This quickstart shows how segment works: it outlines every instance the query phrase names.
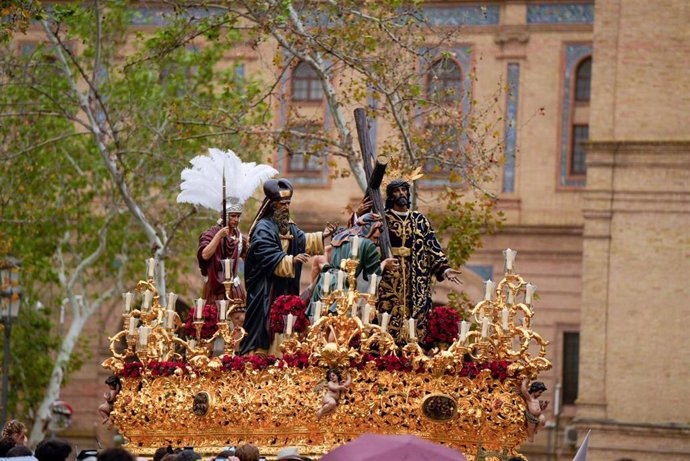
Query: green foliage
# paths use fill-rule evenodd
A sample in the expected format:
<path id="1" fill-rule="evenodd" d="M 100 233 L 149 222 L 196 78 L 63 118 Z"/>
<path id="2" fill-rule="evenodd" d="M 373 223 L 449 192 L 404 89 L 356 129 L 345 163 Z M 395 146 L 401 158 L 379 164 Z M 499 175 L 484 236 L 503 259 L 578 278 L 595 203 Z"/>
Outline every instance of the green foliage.
<path id="1" fill-rule="evenodd" d="M 32 20 L 38 20 L 45 17 L 45 13 L 39 1 L 31 0 L 0 0 L 0 43 L 7 42 L 13 37 L 15 32 L 25 33 L 29 26 Z"/>
<path id="2" fill-rule="evenodd" d="M 6 174 L 0 175 L 0 241 L 22 261 L 22 286 L 27 299 L 42 301 L 48 308 L 40 313 L 24 308 L 13 335 L 13 409 L 26 415 L 41 402 L 62 338 L 56 338 L 56 308 L 63 298 L 78 294 L 86 301 L 80 313 L 101 304 L 100 295 L 132 288 L 131 281 L 142 277 L 144 259 L 152 254 L 152 244 L 143 231 L 142 219 L 154 229 L 166 249 L 168 260 L 168 287 L 179 293 L 196 293 L 198 286 L 187 287 L 185 275 L 195 252 L 195 238 L 174 239 L 175 235 L 196 235 L 212 218 L 205 215 L 196 221 L 188 219 L 194 211 L 174 203 L 179 189 L 179 174 L 191 158 L 212 146 L 231 148 L 257 159 L 259 152 L 255 142 L 244 135 L 245 128 L 266 120 L 269 106 L 255 99 L 261 85 L 239 75 L 234 67 L 218 65 L 227 50 L 237 42 L 240 34 L 226 28 L 233 22 L 220 15 L 196 21 L 172 17 L 169 26 L 136 34 L 128 31 L 134 12 L 125 1 L 109 1 L 106 8 L 96 9 L 97 2 L 54 5 L 47 35 L 25 54 L 16 54 L 16 44 L 5 44 L 0 51 L 0 165 Z M 66 376 L 83 364 L 85 346 L 80 338 L 64 370 Z M 104 228 L 104 250 L 80 272 L 80 266 L 99 246 L 99 234 Z M 141 211 L 143 218 L 137 219 L 125 196 Z M 52 33 L 59 44 L 50 43 Z"/>
<path id="3" fill-rule="evenodd" d="M 61 339 L 53 327 L 51 318 L 53 313 L 48 309 L 36 309 L 25 301 L 18 318 L 12 323 L 10 349 L 11 347 L 11 363 L 9 380 L 11 384 L 8 396 L 8 414 L 18 418 L 23 421 L 31 421 L 39 405 L 48 382 L 54 361 L 53 357 L 61 343 Z M 78 345 L 67 366 L 67 374 L 80 368 L 83 363 L 91 357 L 88 338 L 80 337 Z M 0 361 L 4 350 L 0 348 Z"/>
<path id="4" fill-rule="evenodd" d="M 452 265 L 457 267 L 466 263 L 475 249 L 481 247 L 481 239 L 483 235 L 494 233 L 502 228 L 503 218 L 503 213 L 494 209 L 496 202 L 489 197 L 475 200 L 465 200 L 462 191 L 450 188 L 441 196 L 447 203 L 445 211 L 431 214 L 439 234 L 447 236 L 444 240 L 447 255 Z"/>

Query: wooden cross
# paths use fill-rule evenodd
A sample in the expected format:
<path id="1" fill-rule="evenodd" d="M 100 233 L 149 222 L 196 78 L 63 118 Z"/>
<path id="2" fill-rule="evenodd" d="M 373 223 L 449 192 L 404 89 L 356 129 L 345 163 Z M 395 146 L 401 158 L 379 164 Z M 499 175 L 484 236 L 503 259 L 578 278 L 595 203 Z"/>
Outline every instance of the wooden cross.
<path id="1" fill-rule="evenodd" d="M 357 108 L 354 112 L 357 132 L 367 183 L 367 190 L 364 196 L 371 198 L 374 212 L 378 214 L 382 220 L 382 228 L 379 240 L 383 257 L 392 257 L 391 247 L 387 223 L 385 215 L 384 201 L 381 195 L 380 187 L 384 176 L 387 164 L 378 161 L 375 154 L 370 140 L 368 123 L 366 114 L 363 108 Z"/>

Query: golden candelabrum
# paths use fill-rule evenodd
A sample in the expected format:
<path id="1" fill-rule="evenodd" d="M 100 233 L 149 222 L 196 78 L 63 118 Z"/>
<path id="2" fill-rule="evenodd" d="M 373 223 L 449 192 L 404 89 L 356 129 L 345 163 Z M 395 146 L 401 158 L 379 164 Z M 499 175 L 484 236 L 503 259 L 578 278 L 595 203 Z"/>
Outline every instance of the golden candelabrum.
<path id="1" fill-rule="evenodd" d="M 383 325 L 371 323 L 384 316 L 375 311 L 376 289 L 364 293 L 357 291 L 356 274 L 358 261 L 352 257 L 341 264 L 349 283 L 323 295 L 324 310 L 304 332 L 287 334 L 281 345 L 282 358 L 238 357 L 233 352 L 244 334 L 234 335 L 227 323 L 220 322 L 218 332 L 209 341 L 221 336 L 226 342 L 225 357 L 210 357 L 209 348 L 183 342 L 174 336 L 173 331 L 152 324 L 148 349 L 134 349 L 140 338 L 123 330 L 111 339 L 113 355 L 103 365 L 120 374 L 124 363 L 141 353 L 154 361 L 161 345 L 177 344 L 186 349 L 190 372 L 156 377 L 144 366 L 139 376 L 122 378 L 123 387 L 110 417 L 136 454 L 150 454 L 161 446 L 194 446 L 197 451 L 212 455 L 225 446 L 252 442 L 269 458 L 284 446 L 298 446 L 302 454 L 315 457 L 366 432 L 414 434 L 461 450 L 469 460 L 504 459 L 514 455 L 526 439 L 525 404 L 519 389 L 523 378 L 532 379 L 552 365 L 546 358 L 547 342 L 531 329 L 533 287 L 512 271 L 512 260 L 498 285 L 488 282 L 484 300 L 478 302 L 460 326 L 457 339 L 446 347 L 427 350 L 418 344 L 414 328 L 409 328 L 405 345 L 401 348 Z M 326 371 L 334 368 L 350 374 L 352 382 L 334 413 L 318 420 L 316 414 L 322 401 Z M 124 336 L 128 346 L 120 353 L 112 346 Z M 498 374 L 493 367 L 499 363 L 503 371 Z M 156 315 L 143 315 L 144 323 Z M 129 315 L 142 318 L 141 313 L 133 312 Z M 297 356 L 305 359 L 295 366 Z"/>

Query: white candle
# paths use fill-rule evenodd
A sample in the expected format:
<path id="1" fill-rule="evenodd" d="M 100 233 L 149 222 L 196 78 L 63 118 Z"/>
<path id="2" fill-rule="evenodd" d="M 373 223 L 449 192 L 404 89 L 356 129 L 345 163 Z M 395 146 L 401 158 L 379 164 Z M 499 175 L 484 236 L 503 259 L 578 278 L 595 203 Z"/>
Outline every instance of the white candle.
<path id="1" fill-rule="evenodd" d="M 482 330 L 481 334 L 482 338 L 486 338 L 488 335 L 489 325 L 489 321 L 488 317 L 484 317 L 482 323 Z"/>
<path id="2" fill-rule="evenodd" d="M 227 300 L 220 300 L 219 303 L 219 318 L 222 322 L 226 320 Z"/>
<path id="3" fill-rule="evenodd" d="M 410 339 L 415 339 L 416 337 L 415 319 L 414 318 L 410 318 L 409 320 L 408 318 L 408 323 L 409 335 Z"/>
<path id="4" fill-rule="evenodd" d="M 383 331 L 387 331 L 387 327 L 389 322 L 390 316 L 390 314 L 388 313 L 383 313 L 382 315 L 381 328 Z"/>
<path id="5" fill-rule="evenodd" d="M 223 259 L 224 269 L 224 274 L 225 280 L 230 280 L 232 274 L 231 273 L 231 259 Z"/>
<path id="6" fill-rule="evenodd" d="M 344 271 L 339 270 L 338 272 L 337 279 L 337 290 L 343 290 L 344 280 Z"/>
<path id="7" fill-rule="evenodd" d="M 170 309 L 174 310 L 175 308 L 176 301 L 178 297 L 175 293 L 171 292 L 168 295 L 168 301 L 167 305 L 168 309 Z"/>
<path id="8" fill-rule="evenodd" d="M 502 330 L 507 331 L 508 329 L 508 319 L 509 313 L 508 308 L 504 307 L 501 312 Z"/>
<path id="9" fill-rule="evenodd" d="M 143 309 L 146 310 L 150 309 L 153 294 L 150 290 L 146 290 L 144 293 L 144 298 Z"/>
<path id="10" fill-rule="evenodd" d="M 509 249 L 504 250 L 506 269 L 508 271 L 512 271 L 514 266 L 515 256 L 516 258 L 517 251 Z"/>
<path id="11" fill-rule="evenodd" d="M 175 311 L 171 309 L 170 308 L 167 312 L 167 328 L 172 329 L 174 326 L 174 317 Z"/>
<path id="12" fill-rule="evenodd" d="M 560 382 L 556 384 L 554 395 L 554 399 L 553 412 L 554 416 L 558 416 L 560 413 L 560 400 L 561 388 L 561 384 Z"/>
<path id="13" fill-rule="evenodd" d="M 149 258 L 146 260 L 147 266 L 147 276 L 150 280 L 154 277 L 155 269 L 155 259 L 153 258 Z"/>
<path id="14" fill-rule="evenodd" d="M 357 258 L 358 254 L 359 240 L 359 236 L 355 235 L 352 240 L 352 244 L 351 255 L 353 259 Z"/>
<path id="15" fill-rule="evenodd" d="M 195 317 L 197 320 L 201 320 L 203 316 L 204 300 L 205 299 L 199 298 L 196 301 L 196 308 Z"/>
<path id="16" fill-rule="evenodd" d="M 328 294 L 330 290 L 330 283 L 331 275 L 329 272 L 325 272 L 324 274 L 323 272 L 323 285 L 322 290 L 324 295 Z"/>
<path id="17" fill-rule="evenodd" d="M 508 292 L 507 303 L 511 305 L 514 304 L 515 297 L 513 292 L 512 289 L 509 289 Z"/>
<path id="18" fill-rule="evenodd" d="M 370 322 L 371 311 L 371 307 L 369 303 L 366 303 L 363 310 L 363 316 L 362 320 L 364 325 L 368 325 Z"/>
<path id="19" fill-rule="evenodd" d="M 318 300 L 315 304 L 314 309 L 314 323 L 318 322 L 321 316 L 322 310 L 322 302 Z"/>
<path id="20" fill-rule="evenodd" d="M 527 283 L 526 288 L 525 300 L 525 304 L 530 305 L 532 302 L 533 296 L 535 292 L 537 287 L 536 286 L 531 284 L 532 283 Z"/>
<path id="21" fill-rule="evenodd" d="M 489 280 L 485 281 L 485 293 L 484 300 L 489 301 L 491 301 L 493 292 L 495 288 L 495 284 L 492 280 Z"/>
<path id="22" fill-rule="evenodd" d="M 292 314 L 288 314 L 287 316 L 286 329 L 285 331 L 288 336 L 292 334 L 294 322 L 295 322 L 295 316 Z"/>
<path id="23" fill-rule="evenodd" d="M 126 292 L 128 293 L 123 293 L 124 305 L 124 313 L 129 313 L 131 309 L 132 299 L 133 301 L 133 294 L 130 292 Z"/>
<path id="24" fill-rule="evenodd" d="M 133 317 L 130 317 L 129 322 L 129 335 L 134 335 L 135 333 L 138 321 L 137 318 Z"/>
<path id="25" fill-rule="evenodd" d="M 351 313 L 351 317 L 353 318 L 357 317 L 358 311 L 358 304 L 351 301 L 350 301 L 352 305 Z M 354 293 L 350 292 L 349 295 L 354 295 Z"/>
<path id="26" fill-rule="evenodd" d="M 377 274 L 373 273 L 375 274 L 371 274 L 370 278 L 370 282 L 368 292 L 371 296 L 376 294 L 377 284 Z"/>
<path id="27" fill-rule="evenodd" d="M 461 323 L 460 328 L 460 342 L 463 343 L 466 341 L 467 334 L 469 330 L 469 322 L 468 322 L 464 320 Z"/>
<path id="28" fill-rule="evenodd" d="M 149 331 L 148 327 L 142 326 L 140 327 L 139 328 L 139 343 L 144 346 L 147 345 L 148 341 L 148 335 Z"/>
<path id="29" fill-rule="evenodd" d="M 191 350 L 195 349 L 196 345 L 196 341 L 194 339 L 190 339 L 188 342 L 188 345 Z"/>

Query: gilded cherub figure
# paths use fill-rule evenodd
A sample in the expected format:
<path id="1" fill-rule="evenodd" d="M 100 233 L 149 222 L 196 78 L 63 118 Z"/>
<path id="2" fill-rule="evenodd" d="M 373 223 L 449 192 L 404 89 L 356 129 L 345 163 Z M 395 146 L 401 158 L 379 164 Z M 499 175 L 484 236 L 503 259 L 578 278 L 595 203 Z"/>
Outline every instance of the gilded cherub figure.
<path id="1" fill-rule="evenodd" d="M 122 388 L 120 378 L 114 375 L 110 375 L 105 381 L 105 384 L 109 387 L 109 391 L 104 393 L 105 402 L 98 407 L 98 412 L 102 419 L 102 424 L 107 424 L 108 429 L 112 428 L 112 423 L 110 420 L 110 413 L 112 412 L 116 398 Z"/>
<path id="2" fill-rule="evenodd" d="M 342 379 L 342 373 L 336 368 L 330 368 L 326 373 L 327 389 L 322 402 L 322 406 L 317 413 L 317 420 L 320 420 L 321 417 L 332 412 L 337 408 L 342 392 L 348 388 L 351 383 L 351 377 L 349 372 L 345 381 L 341 385 Z"/>
<path id="3" fill-rule="evenodd" d="M 543 411 L 547 408 L 549 401 L 543 401 L 538 399 L 547 388 L 544 383 L 540 381 L 535 381 L 527 388 L 528 380 L 526 377 L 522 382 L 521 387 L 521 391 L 526 403 L 527 407 L 525 414 L 529 441 L 534 442 L 534 437 L 540 427 L 545 426 L 545 418 Z"/>

